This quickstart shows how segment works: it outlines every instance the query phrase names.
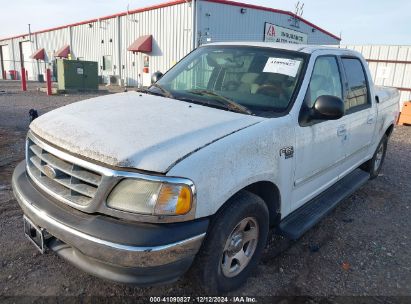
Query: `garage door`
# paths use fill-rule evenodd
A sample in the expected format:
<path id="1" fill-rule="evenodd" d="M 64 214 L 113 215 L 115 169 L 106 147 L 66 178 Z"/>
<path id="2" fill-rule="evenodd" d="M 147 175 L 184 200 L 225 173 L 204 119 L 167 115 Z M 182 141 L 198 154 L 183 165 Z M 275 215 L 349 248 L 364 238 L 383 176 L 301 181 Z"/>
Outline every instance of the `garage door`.
<path id="1" fill-rule="evenodd" d="M 29 41 L 24 41 L 26 42 L 22 42 L 22 48 L 24 61 L 24 65 L 28 75 L 28 80 L 36 80 L 36 61 L 30 58 L 30 57 L 34 52 L 35 51 L 33 45 L 34 44 Z"/>
<path id="2" fill-rule="evenodd" d="M 6 72 L 7 79 L 10 79 L 10 76 L 9 71 L 14 69 L 14 66 L 12 58 L 10 55 L 11 55 L 11 53 L 9 49 L 9 45 L 3 45 L 2 48 L 2 52 L 3 56 L 2 61 L 3 59 L 4 68 Z"/>

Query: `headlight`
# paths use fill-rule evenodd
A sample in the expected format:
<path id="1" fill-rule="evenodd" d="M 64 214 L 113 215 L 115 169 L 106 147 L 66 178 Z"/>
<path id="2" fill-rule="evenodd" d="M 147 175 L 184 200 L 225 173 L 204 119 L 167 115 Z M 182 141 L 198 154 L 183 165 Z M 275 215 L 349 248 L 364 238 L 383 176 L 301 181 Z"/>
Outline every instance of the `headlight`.
<path id="1" fill-rule="evenodd" d="M 110 194 L 107 200 L 108 207 L 119 210 L 142 214 L 153 215 L 182 215 L 187 213 L 191 210 L 193 197 L 193 193 L 188 185 L 156 182 L 136 179 L 124 179 L 116 186 Z"/>

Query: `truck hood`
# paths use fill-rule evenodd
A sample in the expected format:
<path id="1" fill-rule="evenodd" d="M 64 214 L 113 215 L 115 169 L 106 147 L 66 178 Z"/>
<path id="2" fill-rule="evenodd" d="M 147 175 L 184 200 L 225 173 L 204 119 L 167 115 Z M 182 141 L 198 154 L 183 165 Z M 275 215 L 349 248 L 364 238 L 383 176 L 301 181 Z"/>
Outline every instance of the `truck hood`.
<path id="1" fill-rule="evenodd" d="M 69 152 L 112 166 L 126 168 L 134 168 L 149 171 L 165 173 L 175 164 L 188 155 L 221 138 L 257 123 L 263 118 L 226 111 L 167 98 L 134 92 L 129 92 L 99 97 L 71 104 L 45 114 L 33 121 L 30 128 L 34 133 L 49 142 Z"/>

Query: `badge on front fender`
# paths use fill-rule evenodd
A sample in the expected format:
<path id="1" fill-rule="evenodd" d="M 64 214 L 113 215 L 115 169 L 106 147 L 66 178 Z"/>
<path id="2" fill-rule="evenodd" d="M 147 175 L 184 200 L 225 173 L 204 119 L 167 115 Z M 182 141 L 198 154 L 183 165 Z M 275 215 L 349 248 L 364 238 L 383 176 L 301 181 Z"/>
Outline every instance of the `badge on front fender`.
<path id="1" fill-rule="evenodd" d="M 294 154 L 294 150 L 293 146 L 288 146 L 290 147 L 284 147 L 281 149 L 280 150 L 280 156 L 284 155 L 285 157 L 285 159 L 292 158 Z"/>

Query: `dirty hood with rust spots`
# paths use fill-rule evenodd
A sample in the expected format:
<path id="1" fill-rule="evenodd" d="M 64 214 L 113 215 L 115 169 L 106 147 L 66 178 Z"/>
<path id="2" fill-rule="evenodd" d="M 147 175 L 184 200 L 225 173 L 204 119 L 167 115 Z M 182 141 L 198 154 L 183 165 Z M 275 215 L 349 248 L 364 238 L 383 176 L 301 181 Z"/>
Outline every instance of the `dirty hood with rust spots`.
<path id="1" fill-rule="evenodd" d="M 221 138 L 257 123 L 263 118 L 226 111 L 167 98 L 134 92 L 129 92 L 99 97 L 71 104 L 45 114 L 34 120 L 30 127 L 35 134 L 49 142 L 69 152 L 112 166 L 126 168 L 134 168 L 149 171 L 165 173 L 176 163 L 180 161 L 190 154 L 208 145 Z"/>

